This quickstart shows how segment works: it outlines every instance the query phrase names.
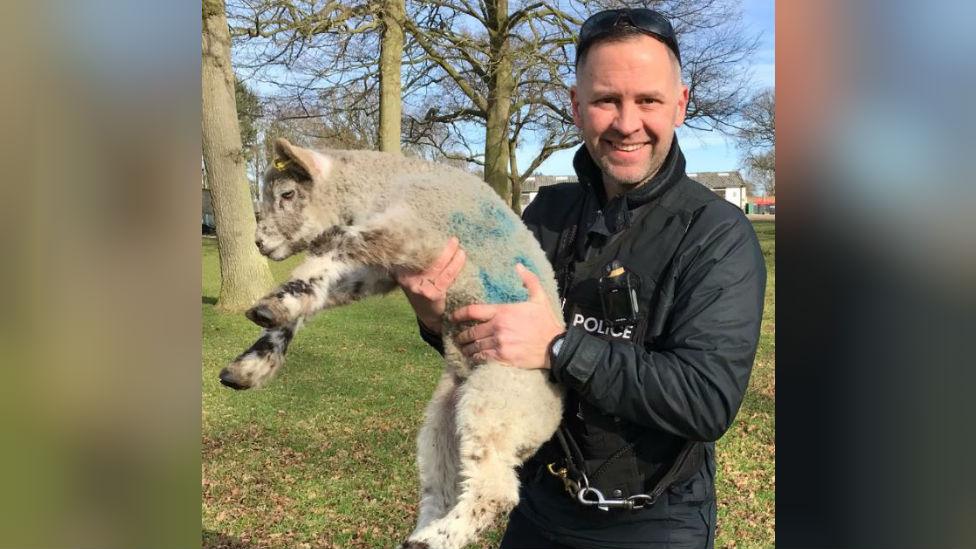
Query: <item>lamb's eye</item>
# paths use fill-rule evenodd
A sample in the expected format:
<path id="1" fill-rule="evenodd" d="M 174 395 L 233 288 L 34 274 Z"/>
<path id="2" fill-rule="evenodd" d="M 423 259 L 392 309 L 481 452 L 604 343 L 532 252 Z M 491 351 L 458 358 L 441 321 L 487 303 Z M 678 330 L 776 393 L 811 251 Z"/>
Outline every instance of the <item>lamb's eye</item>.
<path id="1" fill-rule="evenodd" d="M 294 190 L 290 190 L 281 194 L 281 198 L 285 200 L 290 200 L 295 197 L 295 192 Z"/>

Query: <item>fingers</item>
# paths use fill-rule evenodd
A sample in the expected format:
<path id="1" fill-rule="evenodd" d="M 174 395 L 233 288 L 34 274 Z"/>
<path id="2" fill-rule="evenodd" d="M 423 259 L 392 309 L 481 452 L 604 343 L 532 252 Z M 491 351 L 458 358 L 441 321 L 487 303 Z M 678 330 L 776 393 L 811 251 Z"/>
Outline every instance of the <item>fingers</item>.
<path id="1" fill-rule="evenodd" d="M 499 362 L 504 362 L 497 351 L 498 350 L 492 349 L 488 349 L 490 350 L 482 351 L 470 356 L 473 362 L 479 364 L 483 364 L 491 360 Z"/>
<path id="2" fill-rule="evenodd" d="M 499 346 L 497 339 L 493 337 L 485 337 L 487 338 L 477 339 L 460 348 L 463 355 L 470 357 L 479 354 L 493 353 L 497 355 L 497 350 Z"/>
<path id="3" fill-rule="evenodd" d="M 440 254 L 431 265 L 420 271 L 403 271 L 395 273 L 395 278 L 400 286 L 414 294 L 434 295 L 443 293 L 454 282 L 466 260 L 466 255 L 460 247 L 459 240 L 455 237 L 451 237 Z"/>
<path id="4" fill-rule="evenodd" d="M 477 363 L 483 363 L 492 359 L 501 361 L 501 346 L 498 337 L 493 334 L 493 330 L 491 326 L 486 324 L 480 324 L 462 332 L 456 336 L 456 341 L 460 346 L 460 350 L 462 354 Z"/>
<path id="5" fill-rule="evenodd" d="M 455 252 L 448 263 L 440 272 L 433 284 L 439 289 L 443 290 L 448 288 L 453 284 L 464 265 L 466 261 L 466 254 L 464 250 L 455 246 Z"/>
<path id="6" fill-rule="evenodd" d="M 459 333 L 455 336 L 456 341 L 461 345 L 465 345 L 486 338 L 491 338 L 495 327 L 488 323 L 482 323 L 471 327 Z"/>
<path id="7" fill-rule="evenodd" d="M 452 321 L 456 323 L 469 322 L 485 322 L 491 320 L 496 314 L 498 309 L 498 305 L 477 304 L 461 307 L 452 314 Z"/>
<path id="8" fill-rule="evenodd" d="M 528 301 L 539 302 L 540 298 L 544 302 L 546 299 L 545 292 L 537 276 L 523 265 L 518 262 L 515 267 L 517 272 L 521 278 L 524 286 L 528 292 Z"/>
<path id="9" fill-rule="evenodd" d="M 448 241 L 441 253 L 429 267 L 424 271 L 428 273 L 438 273 L 444 270 L 450 263 L 458 250 L 459 242 L 457 238 L 452 236 Z"/>

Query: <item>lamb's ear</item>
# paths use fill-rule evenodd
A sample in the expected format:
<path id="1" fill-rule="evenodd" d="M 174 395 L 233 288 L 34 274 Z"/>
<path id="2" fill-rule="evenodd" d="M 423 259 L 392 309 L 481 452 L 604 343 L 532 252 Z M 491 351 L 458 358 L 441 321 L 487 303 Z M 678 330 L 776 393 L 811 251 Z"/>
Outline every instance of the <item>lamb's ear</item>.
<path id="1" fill-rule="evenodd" d="M 290 168 L 294 168 L 308 176 L 309 180 L 316 181 L 322 179 L 328 174 L 331 163 L 329 158 L 314 151 L 293 145 L 284 138 L 277 138 L 275 142 L 275 158 L 274 165 L 276 169 L 283 171 Z"/>

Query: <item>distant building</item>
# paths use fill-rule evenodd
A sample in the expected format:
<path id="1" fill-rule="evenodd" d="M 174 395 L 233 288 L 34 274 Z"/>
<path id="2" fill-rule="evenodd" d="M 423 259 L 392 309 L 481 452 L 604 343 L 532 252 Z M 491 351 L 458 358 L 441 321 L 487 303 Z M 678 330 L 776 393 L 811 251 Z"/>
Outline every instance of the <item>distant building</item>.
<path id="1" fill-rule="evenodd" d="M 213 204 L 212 192 L 204 171 L 202 173 L 202 224 L 206 231 L 212 232 L 216 226 Z M 249 184 L 251 192 L 252 205 L 256 214 L 259 210 L 259 205 L 257 197 L 257 187 L 253 181 L 249 179 Z"/>
<path id="2" fill-rule="evenodd" d="M 740 210 L 745 210 L 747 202 L 747 185 L 738 171 L 732 171 L 730 172 L 707 172 L 687 173 L 688 177 L 701 183 L 724 198 L 731 203 L 736 205 Z"/>
<path id="3" fill-rule="evenodd" d="M 215 222 L 212 199 L 210 188 L 202 188 L 202 225 L 212 230 L 216 226 Z"/>
<path id="4" fill-rule="evenodd" d="M 747 213 L 768 214 L 775 214 L 776 203 L 775 196 L 764 196 L 760 197 L 750 197 L 749 200 Z"/>
<path id="5" fill-rule="evenodd" d="M 739 208 L 745 210 L 747 202 L 747 185 L 737 170 L 730 172 L 709 172 L 687 173 L 690 178 L 703 184 Z M 539 188 L 557 183 L 572 182 L 578 182 L 577 175 L 569 176 L 534 176 L 527 178 L 523 184 L 521 196 L 521 202 L 523 210 L 535 197 L 538 193 Z"/>
<path id="6" fill-rule="evenodd" d="M 520 203 L 523 211 L 528 205 L 537 196 L 539 188 L 560 183 L 578 183 L 578 178 L 576 175 L 566 176 L 529 176 L 522 184 L 520 199 Z"/>
<path id="7" fill-rule="evenodd" d="M 216 226 L 213 207 L 212 195 L 206 175 L 206 168 L 201 160 L 202 200 L 202 224 L 205 232 L 213 232 Z"/>

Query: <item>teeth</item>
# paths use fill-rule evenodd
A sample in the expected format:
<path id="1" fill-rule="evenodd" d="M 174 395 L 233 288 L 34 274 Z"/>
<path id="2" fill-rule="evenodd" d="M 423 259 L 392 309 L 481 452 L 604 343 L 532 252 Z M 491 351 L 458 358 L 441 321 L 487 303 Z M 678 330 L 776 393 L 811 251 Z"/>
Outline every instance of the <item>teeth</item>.
<path id="1" fill-rule="evenodd" d="M 627 144 L 629 145 L 615 143 L 611 143 L 614 149 L 627 152 L 634 151 L 642 147 L 644 144 Z"/>

